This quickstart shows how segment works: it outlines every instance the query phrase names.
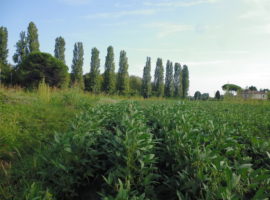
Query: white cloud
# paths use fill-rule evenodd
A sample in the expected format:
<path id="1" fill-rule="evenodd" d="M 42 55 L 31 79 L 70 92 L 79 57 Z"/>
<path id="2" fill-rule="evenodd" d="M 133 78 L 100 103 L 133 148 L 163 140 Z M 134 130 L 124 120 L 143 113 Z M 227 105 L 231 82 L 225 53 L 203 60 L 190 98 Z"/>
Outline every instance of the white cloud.
<path id="1" fill-rule="evenodd" d="M 220 0 L 164 0 L 162 1 L 149 1 L 144 3 L 144 5 L 150 6 L 165 7 L 187 7 L 194 6 L 202 4 L 210 3 L 210 4 L 218 2 Z"/>
<path id="2" fill-rule="evenodd" d="M 195 30 L 193 26 L 191 25 L 186 25 L 170 23 L 164 23 L 160 22 L 162 23 L 156 23 L 146 24 L 145 26 L 149 28 L 154 28 L 158 30 L 157 36 L 158 38 L 162 38 L 168 36 L 172 34 L 186 31 L 190 31 Z"/>
<path id="3" fill-rule="evenodd" d="M 105 18 L 103 19 L 112 18 L 119 18 L 129 16 L 139 16 L 152 15 L 156 13 L 156 10 L 152 9 L 142 9 L 138 10 L 134 10 L 124 11 L 115 12 L 99 13 L 91 15 L 84 16 L 86 17 L 84 18 L 90 19 Z"/>

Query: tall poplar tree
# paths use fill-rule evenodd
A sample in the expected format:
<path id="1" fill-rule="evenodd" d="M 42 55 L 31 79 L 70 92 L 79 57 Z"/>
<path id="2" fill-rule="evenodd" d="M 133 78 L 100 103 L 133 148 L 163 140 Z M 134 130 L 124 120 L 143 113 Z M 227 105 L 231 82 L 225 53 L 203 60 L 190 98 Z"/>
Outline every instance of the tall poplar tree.
<path id="1" fill-rule="evenodd" d="M 14 55 L 13 54 L 13 59 L 15 63 L 19 64 L 23 62 L 22 61 L 25 57 L 26 56 L 28 55 L 27 40 L 26 34 L 23 30 L 20 34 L 20 38 L 18 42 L 17 42 L 15 46 L 16 46 L 16 51 Z"/>
<path id="2" fill-rule="evenodd" d="M 188 94 L 189 88 L 189 73 L 188 66 L 186 65 L 183 66 L 182 74 L 182 78 L 183 94 L 183 98 L 186 98 Z"/>
<path id="3" fill-rule="evenodd" d="M 154 83 L 154 87 L 156 95 L 156 96 L 161 97 L 163 96 L 164 92 L 164 69 L 163 65 L 162 60 L 163 59 L 159 58 L 157 60 L 155 72 Z"/>
<path id="4" fill-rule="evenodd" d="M 7 45 L 8 41 L 8 32 L 6 27 L 2 27 L 1 25 L 0 30 L 0 63 L 5 64 L 5 66 L 8 62 L 7 63 L 8 51 Z"/>
<path id="5" fill-rule="evenodd" d="M 8 50 L 7 46 L 8 38 L 8 32 L 6 27 L 0 27 L 0 85 L 3 81 L 5 83 L 9 82 L 8 80 L 10 69 L 10 65 L 9 67 L 7 59 L 8 55 Z"/>
<path id="6" fill-rule="evenodd" d="M 114 55 L 114 51 L 112 46 L 109 46 L 107 49 L 107 54 L 105 64 L 104 80 L 103 84 L 103 88 L 105 92 L 111 94 L 115 92 L 116 83 L 115 68 Z"/>
<path id="7" fill-rule="evenodd" d="M 181 97 L 182 97 L 183 92 L 182 91 L 182 69 L 180 63 L 175 63 L 174 70 L 174 96 L 178 98 Z"/>
<path id="8" fill-rule="evenodd" d="M 151 58 L 149 57 L 147 57 L 146 65 L 145 66 L 143 72 L 142 86 L 141 93 L 142 91 L 142 96 L 145 98 L 149 98 L 151 95 L 151 73 L 150 75 L 151 71 Z"/>
<path id="9" fill-rule="evenodd" d="M 168 97 L 172 97 L 174 93 L 174 85 L 173 68 L 173 64 L 172 62 L 168 60 L 166 66 L 166 70 L 165 87 L 165 96 Z"/>
<path id="10" fill-rule="evenodd" d="M 84 88 L 83 71 L 82 66 L 83 68 L 83 64 L 84 58 L 83 59 L 84 53 L 83 46 L 82 42 L 76 42 L 74 46 L 73 54 L 72 67 L 71 65 L 72 70 L 71 74 L 72 84 L 81 88 L 82 89 Z"/>
<path id="11" fill-rule="evenodd" d="M 99 80 L 100 72 L 100 65 L 99 52 L 97 48 L 93 48 L 92 51 L 91 59 L 90 80 L 90 85 L 89 87 L 91 92 L 97 93 L 100 92 L 100 84 Z"/>
<path id="12" fill-rule="evenodd" d="M 61 37 L 57 37 L 55 40 L 55 45 L 54 54 L 55 58 L 56 58 L 64 62 L 65 64 L 65 42 L 64 38 L 60 36 Z"/>
<path id="13" fill-rule="evenodd" d="M 39 51 L 39 45 L 38 34 L 38 30 L 36 26 L 33 22 L 30 22 L 28 28 L 27 40 L 28 42 L 28 49 L 29 53 L 36 51 Z"/>
<path id="14" fill-rule="evenodd" d="M 128 59 L 126 55 L 126 52 L 122 50 L 120 53 L 119 68 L 118 74 L 117 77 L 117 89 L 119 93 L 119 94 L 124 95 L 128 94 L 129 90 L 129 80 L 128 67 L 129 67 L 128 63 Z"/>

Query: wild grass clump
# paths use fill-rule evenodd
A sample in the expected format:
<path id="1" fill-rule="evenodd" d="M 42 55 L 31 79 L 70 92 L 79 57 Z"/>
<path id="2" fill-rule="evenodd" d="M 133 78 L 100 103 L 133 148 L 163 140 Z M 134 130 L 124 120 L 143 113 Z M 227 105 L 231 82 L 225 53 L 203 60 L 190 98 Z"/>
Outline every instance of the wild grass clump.
<path id="1" fill-rule="evenodd" d="M 47 103 L 50 101 L 51 97 L 51 88 L 45 83 L 45 79 L 41 79 L 43 80 L 39 83 L 37 91 L 38 96 L 40 100 L 41 101 Z"/>

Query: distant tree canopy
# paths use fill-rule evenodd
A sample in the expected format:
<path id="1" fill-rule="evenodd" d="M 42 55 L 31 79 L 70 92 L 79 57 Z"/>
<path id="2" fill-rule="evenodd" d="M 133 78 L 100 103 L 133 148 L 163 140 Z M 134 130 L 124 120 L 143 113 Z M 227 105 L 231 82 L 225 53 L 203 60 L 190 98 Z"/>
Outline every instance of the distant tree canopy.
<path id="1" fill-rule="evenodd" d="M 14 55 L 13 56 L 13 61 L 18 64 L 20 64 L 23 60 L 28 54 L 27 41 L 26 33 L 23 30 L 20 34 L 20 38 L 18 42 L 16 43 L 15 48 L 16 46 L 16 51 Z"/>
<path id="2" fill-rule="evenodd" d="M 219 89 L 215 94 L 215 99 L 220 100 L 221 99 L 221 95 Z"/>
<path id="3" fill-rule="evenodd" d="M 58 36 L 55 40 L 55 43 L 54 56 L 58 59 L 62 61 L 64 64 L 65 62 L 65 41 L 63 37 L 62 39 L 61 35 L 59 38 Z"/>
<path id="4" fill-rule="evenodd" d="M 18 81 L 20 85 L 31 88 L 33 88 L 37 87 L 41 80 L 44 79 L 46 83 L 50 86 L 54 87 L 58 87 L 60 88 L 65 86 L 66 84 L 68 73 L 67 74 L 68 68 L 62 61 L 61 61 L 55 58 L 51 55 L 47 53 L 37 52 L 32 52 L 34 53 L 30 53 L 27 57 L 26 56 L 22 63 L 17 66 L 16 73 L 16 77 L 18 77 Z"/>
<path id="5" fill-rule="evenodd" d="M 258 91 L 256 87 L 254 86 L 250 86 L 248 89 L 251 91 Z"/>
<path id="6" fill-rule="evenodd" d="M 28 44 L 28 52 L 30 53 L 35 51 L 39 51 L 39 48 L 40 44 L 39 46 L 38 34 L 38 30 L 36 26 L 33 22 L 30 22 L 28 28 L 27 40 Z"/>
<path id="7" fill-rule="evenodd" d="M 232 91 L 236 92 L 240 90 L 241 90 L 243 89 L 239 86 L 234 84 L 226 84 L 222 86 L 222 89 L 225 91 L 233 92 Z"/>
<path id="8" fill-rule="evenodd" d="M 119 68 L 117 78 L 117 88 L 118 94 L 124 95 L 128 94 L 129 90 L 129 80 L 128 67 L 129 67 L 128 63 L 128 59 L 125 51 L 122 50 L 120 53 Z"/>
<path id="9" fill-rule="evenodd" d="M 114 54 L 114 50 L 112 46 L 109 46 L 107 49 L 107 54 L 105 60 L 105 70 L 104 74 L 103 89 L 106 93 L 111 94 L 112 94 L 115 92 L 116 86 L 116 80 L 115 67 Z"/>
<path id="10" fill-rule="evenodd" d="M 182 75 L 182 93 L 183 91 L 182 97 L 185 98 L 187 97 L 189 89 L 189 73 L 188 66 L 186 65 L 183 66 Z"/>
<path id="11" fill-rule="evenodd" d="M 7 60 L 8 56 L 8 50 L 7 46 L 8 42 L 8 32 L 6 27 L 0 27 L 0 83 L 8 83 L 9 79 L 9 73 L 11 69 L 10 65 L 9 65 Z"/>
<path id="12" fill-rule="evenodd" d="M 100 89 L 101 85 L 99 77 L 100 75 L 100 65 L 99 52 L 97 48 L 93 48 L 92 51 L 91 55 L 90 72 L 90 83 L 89 87 L 91 92 L 98 93 L 100 92 Z"/>
<path id="13" fill-rule="evenodd" d="M 196 91 L 194 95 L 194 99 L 196 100 L 200 100 L 201 98 L 201 93 L 202 92 Z"/>
<path id="14" fill-rule="evenodd" d="M 166 69 L 165 86 L 165 92 L 164 90 L 165 97 L 173 97 L 174 93 L 174 83 L 173 68 L 173 64 L 172 62 L 168 60 L 166 65 Z"/>
<path id="15" fill-rule="evenodd" d="M 141 93 L 144 98 L 149 98 L 151 95 L 152 90 L 151 83 L 151 58 L 149 57 L 147 57 L 147 59 L 143 72 L 142 84 Z"/>
<path id="16" fill-rule="evenodd" d="M 71 82 L 73 86 L 77 86 L 82 89 L 84 89 L 83 71 L 83 67 L 84 57 L 83 59 L 84 53 L 83 46 L 82 42 L 78 42 L 74 44 L 73 57 L 71 69 Z"/>
<path id="17" fill-rule="evenodd" d="M 164 70 L 163 63 L 161 58 L 158 58 L 156 64 L 156 66 L 154 78 L 154 91 L 157 97 L 162 97 L 164 94 Z"/>
<path id="18" fill-rule="evenodd" d="M 0 63 L 5 64 L 7 64 L 8 50 L 7 46 L 8 40 L 8 32 L 6 27 L 0 27 Z"/>
<path id="19" fill-rule="evenodd" d="M 175 63 L 174 70 L 174 95 L 176 98 L 180 98 L 183 97 L 183 92 L 182 77 L 183 79 L 182 74 L 182 68 L 180 64 L 181 63 Z"/>

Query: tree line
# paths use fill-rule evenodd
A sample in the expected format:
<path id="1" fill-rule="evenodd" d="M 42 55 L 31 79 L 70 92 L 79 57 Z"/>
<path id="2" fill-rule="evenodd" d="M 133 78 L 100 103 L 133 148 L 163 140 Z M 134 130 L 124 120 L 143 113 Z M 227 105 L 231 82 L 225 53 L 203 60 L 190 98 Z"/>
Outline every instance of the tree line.
<path id="1" fill-rule="evenodd" d="M 97 93 L 101 93 L 125 95 L 142 95 L 145 99 L 152 96 L 163 97 L 172 97 L 187 98 L 189 87 L 189 73 L 188 66 L 177 63 L 173 64 L 169 59 L 166 64 L 166 71 L 165 73 L 163 62 L 161 58 L 157 58 L 153 81 L 151 75 L 151 58 L 147 57 L 143 72 L 142 78 L 135 76 L 130 76 L 128 72 L 129 67 L 127 54 L 123 49 L 120 53 L 118 72 L 116 70 L 114 49 L 111 45 L 107 49 L 107 54 L 105 58 L 105 68 L 104 73 L 100 72 L 100 65 L 99 49 L 93 48 L 91 52 L 90 72 L 83 74 L 84 54 L 83 42 L 77 42 L 74 44 L 72 64 L 70 74 L 65 60 L 65 40 L 62 36 L 55 38 L 54 56 L 41 52 L 39 48 L 38 29 L 34 23 L 30 22 L 27 29 L 27 32 L 23 31 L 19 34 L 19 39 L 15 46 L 16 51 L 12 58 L 16 66 L 13 66 L 7 62 L 8 52 L 7 44 L 8 38 L 8 32 L 6 27 L 0 27 L 0 80 L 3 84 L 10 85 L 21 85 L 22 87 L 31 88 L 36 87 L 43 78 L 46 83 L 53 87 L 57 87 L 61 88 L 68 87 L 78 87 L 86 91 Z"/>

